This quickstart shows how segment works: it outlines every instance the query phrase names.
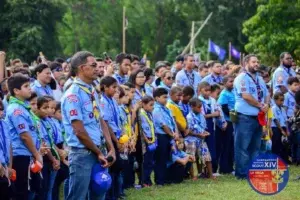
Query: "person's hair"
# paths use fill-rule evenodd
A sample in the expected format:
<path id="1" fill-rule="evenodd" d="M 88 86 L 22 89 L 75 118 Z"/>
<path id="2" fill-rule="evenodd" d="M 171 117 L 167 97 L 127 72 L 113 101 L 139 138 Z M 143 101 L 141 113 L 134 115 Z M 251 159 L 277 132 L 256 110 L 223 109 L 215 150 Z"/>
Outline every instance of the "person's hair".
<path id="1" fill-rule="evenodd" d="M 41 73 L 44 69 L 51 68 L 46 64 L 40 64 L 36 66 L 34 70 L 34 75 L 37 76 L 37 73 Z"/>
<path id="2" fill-rule="evenodd" d="M 194 96 L 191 100 L 190 98 L 189 104 L 191 107 L 195 107 L 199 105 L 203 106 L 202 105 L 202 104 L 201 100 L 195 97 Z"/>
<path id="3" fill-rule="evenodd" d="M 109 87 L 114 84 L 117 83 L 117 80 L 114 78 L 110 76 L 104 76 L 100 81 L 100 88 L 102 92 L 104 92 L 104 88 L 107 87 Z"/>
<path id="4" fill-rule="evenodd" d="M 175 60 L 177 62 L 183 62 L 184 60 L 184 56 L 180 55 L 178 55 Z"/>
<path id="5" fill-rule="evenodd" d="M 128 87 L 129 87 L 129 89 L 135 88 L 135 85 L 130 82 L 127 82 L 123 84 Z"/>
<path id="6" fill-rule="evenodd" d="M 182 93 L 183 91 L 183 96 L 189 96 L 193 97 L 195 95 L 195 91 L 194 91 L 193 87 L 189 86 L 184 86 L 186 87 L 183 87 Z"/>
<path id="7" fill-rule="evenodd" d="M 198 85 L 198 90 L 200 90 L 204 88 L 209 87 L 211 88 L 211 86 L 208 82 L 204 81 L 202 82 Z"/>
<path id="8" fill-rule="evenodd" d="M 50 101 L 55 101 L 54 97 L 53 97 L 49 95 L 45 95 L 44 97 L 48 99 Z"/>
<path id="9" fill-rule="evenodd" d="M 51 70 L 52 71 L 53 71 L 59 68 L 62 68 L 62 64 L 58 62 L 51 62 L 49 65 L 49 66 Z"/>
<path id="10" fill-rule="evenodd" d="M 221 89 L 220 85 L 216 84 L 213 84 L 211 87 L 211 92 L 215 92 L 217 90 L 221 90 Z"/>
<path id="11" fill-rule="evenodd" d="M 151 68 L 148 68 L 144 69 L 144 74 L 146 79 L 145 82 L 149 80 L 152 75 L 153 77 L 153 70 Z"/>
<path id="12" fill-rule="evenodd" d="M 249 62 L 252 57 L 258 57 L 254 54 L 250 54 L 246 55 L 243 59 L 243 62 L 244 64 Z"/>
<path id="13" fill-rule="evenodd" d="M 211 63 L 211 67 L 213 67 L 217 64 L 221 64 L 220 63 L 219 61 L 212 61 Z"/>
<path id="14" fill-rule="evenodd" d="M 176 94 L 180 92 L 182 92 L 182 88 L 178 86 L 173 86 L 170 90 L 170 95 Z"/>
<path id="15" fill-rule="evenodd" d="M 167 89 L 163 88 L 158 88 L 154 90 L 153 95 L 154 98 L 159 97 L 161 97 L 163 95 L 168 95 L 168 93 Z"/>
<path id="16" fill-rule="evenodd" d="M 206 65 L 209 67 L 207 68 L 211 68 L 214 64 L 214 61 L 212 60 L 210 60 L 206 62 Z"/>
<path id="17" fill-rule="evenodd" d="M 38 97 L 36 93 L 34 92 L 32 92 L 31 95 L 27 100 L 29 101 L 33 100 L 33 99 Z"/>
<path id="18" fill-rule="evenodd" d="M 116 63 L 120 65 L 122 64 L 123 60 L 128 59 L 131 61 L 131 56 L 129 54 L 121 53 L 117 55 L 115 59 Z"/>
<path id="19" fill-rule="evenodd" d="M 11 72 L 14 74 L 17 73 L 21 73 L 21 74 L 30 76 L 30 72 L 29 69 L 17 66 L 15 67 L 13 67 Z"/>
<path id="20" fill-rule="evenodd" d="M 62 58 L 55 58 L 54 62 L 60 63 L 61 64 L 65 62 L 66 61 Z"/>
<path id="21" fill-rule="evenodd" d="M 286 54 L 291 54 L 288 52 L 282 52 L 280 55 L 280 60 L 282 60 L 284 58 Z"/>
<path id="22" fill-rule="evenodd" d="M 194 57 L 194 55 L 192 54 L 185 54 L 184 56 L 184 60 L 185 62 L 188 58 L 189 57 Z"/>
<path id="23" fill-rule="evenodd" d="M 161 68 L 165 67 L 163 68 L 166 68 L 166 64 L 162 61 L 158 61 L 155 65 L 155 72 L 158 72 Z"/>
<path id="24" fill-rule="evenodd" d="M 40 109 L 45 103 L 49 103 L 51 101 L 48 97 L 47 99 L 47 96 L 41 96 L 37 98 L 37 108 Z"/>
<path id="25" fill-rule="evenodd" d="M 166 66 L 171 66 L 172 64 L 168 61 L 162 61 L 164 62 Z"/>
<path id="26" fill-rule="evenodd" d="M 136 85 L 136 78 L 139 73 L 143 72 L 143 73 L 145 72 L 141 69 L 136 69 L 138 70 L 133 71 L 130 76 L 128 82 L 132 83 L 132 84 Z"/>
<path id="27" fill-rule="evenodd" d="M 87 63 L 87 58 L 91 56 L 93 56 L 93 54 L 87 51 L 80 51 L 76 53 L 72 56 L 71 61 L 71 70 L 70 70 L 71 72 L 73 68 L 75 73 L 75 75 L 78 71 L 78 67 L 82 65 Z"/>
<path id="28" fill-rule="evenodd" d="M 61 102 L 56 102 L 55 112 L 58 112 L 56 111 L 61 110 Z"/>
<path id="29" fill-rule="evenodd" d="M 166 70 L 164 71 L 163 72 L 161 78 L 165 78 L 168 73 L 170 73 L 172 77 L 172 74 L 170 70 Z"/>
<path id="30" fill-rule="evenodd" d="M 276 100 L 277 100 L 281 97 L 285 98 L 284 97 L 284 94 L 281 92 L 276 92 L 273 97 L 275 101 Z"/>
<path id="31" fill-rule="evenodd" d="M 203 71 L 203 69 L 208 69 L 209 67 L 205 64 L 207 63 L 203 61 L 199 63 L 198 69 L 199 71 Z"/>
<path id="32" fill-rule="evenodd" d="M 143 104 L 147 104 L 152 101 L 154 101 L 154 98 L 150 96 L 146 95 L 147 96 L 142 97 L 141 101 Z"/>
<path id="33" fill-rule="evenodd" d="M 20 90 L 23 84 L 30 82 L 30 78 L 20 73 L 15 73 L 17 74 L 12 75 L 8 80 L 7 82 L 8 88 L 9 91 L 12 96 L 15 96 L 14 89 L 18 89 Z"/>
<path id="34" fill-rule="evenodd" d="M 101 58 L 97 57 L 96 60 L 98 62 L 104 62 L 103 58 Z"/>
<path id="35" fill-rule="evenodd" d="M 65 79 L 69 79 L 71 77 L 75 77 L 76 75 L 76 70 L 74 68 L 70 68 L 69 73 L 68 71 L 67 78 Z"/>
<path id="36" fill-rule="evenodd" d="M 229 80 L 229 79 L 233 78 L 232 79 L 236 78 L 232 75 L 228 75 L 224 77 L 223 80 L 223 84 L 225 85 Z"/>
<path id="37" fill-rule="evenodd" d="M 131 62 L 133 62 L 137 60 L 138 61 L 140 61 L 139 57 L 136 55 L 132 54 L 130 55 L 131 59 Z"/>
<path id="38" fill-rule="evenodd" d="M 118 87 L 119 93 L 119 99 L 120 99 L 125 96 L 126 93 L 125 92 L 124 88 L 119 85 Z"/>
<path id="39" fill-rule="evenodd" d="M 287 81 L 288 85 L 292 85 L 294 83 L 299 83 L 300 82 L 298 78 L 296 77 L 289 77 Z"/>

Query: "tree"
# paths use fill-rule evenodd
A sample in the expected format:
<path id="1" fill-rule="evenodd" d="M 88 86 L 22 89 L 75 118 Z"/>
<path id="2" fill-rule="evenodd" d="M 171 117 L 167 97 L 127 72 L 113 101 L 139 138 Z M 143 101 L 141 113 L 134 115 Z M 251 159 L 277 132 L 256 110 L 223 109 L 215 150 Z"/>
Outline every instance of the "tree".
<path id="1" fill-rule="evenodd" d="M 256 1 L 259 5 L 257 9 L 257 13 L 243 24 L 243 32 L 249 39 L 249 41 L 245 47 L 248 52 L 252 52 L 260 56 L 263 63 L 274 66 L 278 65 L 279 56 L 281 52 L 286 51 L 290 52 L 297 60 L 299 60 L 300 46 L 299 47 L 300 39 L 300 5 L 299 1 L 293 0 L 289 1 L 275 0 L 269 1 Z"/>

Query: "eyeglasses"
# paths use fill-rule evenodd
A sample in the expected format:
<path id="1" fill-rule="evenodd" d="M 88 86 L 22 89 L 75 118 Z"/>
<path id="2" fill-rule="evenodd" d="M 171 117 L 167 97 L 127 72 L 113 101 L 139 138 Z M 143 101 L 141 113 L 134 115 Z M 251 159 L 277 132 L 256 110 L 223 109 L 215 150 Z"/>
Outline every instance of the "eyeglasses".
<path id="1" fill-rule="evenodd" d="M 59 72 L 63 71 L 63 68 L 62 67 L 58 67 L 54 69 L 54 71 Z"/>
<path id="2" fill-rule="evenodd" d="M 172 80 L 172 77 L 166 77 L 167 80 Z"/>

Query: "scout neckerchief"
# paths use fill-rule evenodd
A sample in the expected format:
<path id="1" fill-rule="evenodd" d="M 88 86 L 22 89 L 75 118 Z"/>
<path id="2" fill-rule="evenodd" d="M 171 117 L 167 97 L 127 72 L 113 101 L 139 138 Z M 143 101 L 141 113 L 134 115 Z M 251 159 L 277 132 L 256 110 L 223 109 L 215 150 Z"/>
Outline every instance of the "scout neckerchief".
<path id="1" fill-rule="evenodd" d="M 128 135 L 129 139 L 132 135 L 132 131 L 131 126 L 132 122 L 131 124 L 131 118 L 129 108 L 125 106 L 122 106 L 122 108 L 126 114 L 127 118 L 125 125 L 125 133 Z"/>
<path id="2" fill-rule="evenodd" d="M 259 81 L 257 77 L 257 74 L 256 76 L 256 80 L 253 78 L 251 74 L 250 75 L 248 71 L 246 74 L 250 77 L 255 84 L 256 85 L 258 100 L 258 102 L 261 102 L 262 101 L 263 93 L 262 95 L 262 90 L 260 86 Z"/>
<path id="3" fill-rule="evenodd" d="M 218 83 L 218 85 L 221 81 L 221 80 L 220 76 L 216 76 L 216 77 L 212 74 L 211 76 L 213 80 L 214 83 Z"/>
<path id="4" fill-rule="evenodd" d="M 194 77 L 195 79 L 193 71 L 190 73 L 186 71 L 188 70 L 184 70 L 185 73 L 187 78 L 188 78 L 190 86 L 193 86 L 194 84 Z"/>
<path id="5" fill-rule="evenodd" d="M 98 106 L 94 95 L 95 95 L 96 91 L 94 87 L 90 87 L 92 88 L 90 89 L 82 84 L 76 79 L 75 79 L 74 83 L 78 85 L 79 87 L 80 88 L 90 96 L 92 102 L 93 110 L 93 114 L 96 120 L 99 121 L 100 117 L 100 110 Z"/>
<path id="6" fill-rule="evenodd" d="M 207 114 L 208 114 L 209 109 L 212 113 L 212 104 L 210 96 L 208 99 L 206 99 L 201 95 L 200 94 L 199 98 L 203 103 L 203 104 L 202 108 L 204 109 L 204 113 Z"/>
<path id="7" fill-rule="evenodd" d="M 60 160 L 60 157 L 55 147 L 54 140 L 52 135 L 53 135 L 54 130 L 52 130 L 52 134 L 51 131 L 51 129 L 53 129 L 50 123 L 49 123 L 46 118 L 45 120 L 41 120 L 41 122 L 46 129 L 47 134 L 50 140 L 51 151 L 54 156 L 59 160 Z"/>
<path id="8" fill-rule="evenodd" d="M 34 114 L 31 109 L 30 106 L 25 104 L 26 103 L 12 96 L 9 99 L 9 104 L 15 103 L 20 105 L 24 107 L 30 114 L 30 117 L 33 121 L 34 126 L 36 130 L 38 138 L 38 141 L 36 141 L 36 149 L 39 149 L 39 145 L 40 146 L 38 142 L 42 143 L 42 140 L 41 135 L 39 131 L 38 124 L 40 120 L 39 117 Z"/>
<path id="9" fill-rule="evenodd" d="M 184 114 L 179 105 L 172 100 L 170 99 L 169 98 L 168 102 L 173 105 L 178 109 L 179 109 L 179 110 L 182 114 L 183 116 Z"/>
<path id="10" fill-rule="evenodd" d="M 1 147 L 3 150 L 3 155 L 5 159 L 5 164 L 8 164 L 9 162 L 9 157 L 7 153 L 6 139 L 4 129 L 2 120 L 0 120 L 1 131 L 1 135 L 2 139 L 1 138 L 0 145 L 3 147 Z"/>
<path id="11" fill-rule="evenodd" d="M 182 102 L 179 103 L 180 107 L 180 108 L 182 112 L 185 117 L 188 115 L 189 111 L 189 105 L 187 104 L 185 104 Z"/>
<path id="12" fill-rule="evenodd" d="M 140 114 L 144 117 L 145 117 L 146 120 L 150 127 L 151 134 L 151 138 L 152 138 L 150 142 L 150 143 L 154 143 L 155 141 L 155 136 L 154 125 L 152 119 L 150 119 L 148 115 L 144 109 L 140 109 Z"/>
<path id="13" fill-rule="evenodd" d="M 292 69 L 284 66 L 281 67 L 287 72 L 289 76 L 293 76 L 291 72 L 290 74 L 291 70 L 289 69 Z"/>
<path id="14" fill-rule="evenodd" d="M 135 92 L 140 98 L 140 99 L 145 96 L 145 93 L 141 87 L 141 90 L 139 90 L 136 88 Z"/>

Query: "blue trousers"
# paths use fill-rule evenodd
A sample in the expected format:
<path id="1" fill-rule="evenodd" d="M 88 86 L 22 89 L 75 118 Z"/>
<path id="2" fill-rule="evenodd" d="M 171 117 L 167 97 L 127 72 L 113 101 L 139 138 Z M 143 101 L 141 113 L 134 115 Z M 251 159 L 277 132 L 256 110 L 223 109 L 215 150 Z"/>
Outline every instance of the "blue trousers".
<path id="1" fill-rule="evenodd" d="M 154 167 L 154 159 L 155 151 L 150 151 L 148 149 L 144 155 L 143 166 L 143 183 L 148 185 L 152 185 L 151 177 L 150 177 Z"/>
<path id="2" fill-rule="evenodd" d="M 220 135 L 216 136 L 218 137 L 217 140 L 218 141 L 220 145 L 219 150 L 220 148 L 219 167 L 219 172 L 222 173 L 226 174 L 227 173 L 231 173 L 233 170 L 233 164 L 234 150 L 233 152 L 234 147 L 233 128 L 232 122 L 227 121 L 228 126 L 227 127 L 225 131 L 220 132 Z M 218 144 L 217 147 L 219 146 Z"/>
<path id="3" fill-rule="evenodd" d="M 171 154 L 171 149 L 170 140 L 171 140 L 169 136 L 164 134 L 157 134 L 157 141 L 158 143 L 157 148 L 155 154 L 155 168 L 154 166 L 155 174 L 155 183 L 158 185 L 164 185 L 166 179 L 167 169 L 167 163 L 170 159 Z"/>
<path id="4" fill-rule="evenodd" d="M 235 172 L 235 176 L 238 178 L 247 178 L 248 167 L 250 163 L 254 158 L 258 156 L 261 144 L 262 128 L 259 123 L 257 119 L 257 117 L 244 115 L 242 114 L 238 114 L 238 120 L 235 127 L 235 133 L 234 148 L 236 167 Z"/>
<path id="5" fill-rule="evenodd" d="M 288 148 L 284 147 L 284 146 L 281 140 L 282 136 L 281 130 L 276 127 L 272 127 L 273 136 L 272 137 L 272 153 L 276 154 L 277 155 L 283 159 L 287 164 L 288 162 Z M 284 127 L 283 129 L 285 129 Z"/>

